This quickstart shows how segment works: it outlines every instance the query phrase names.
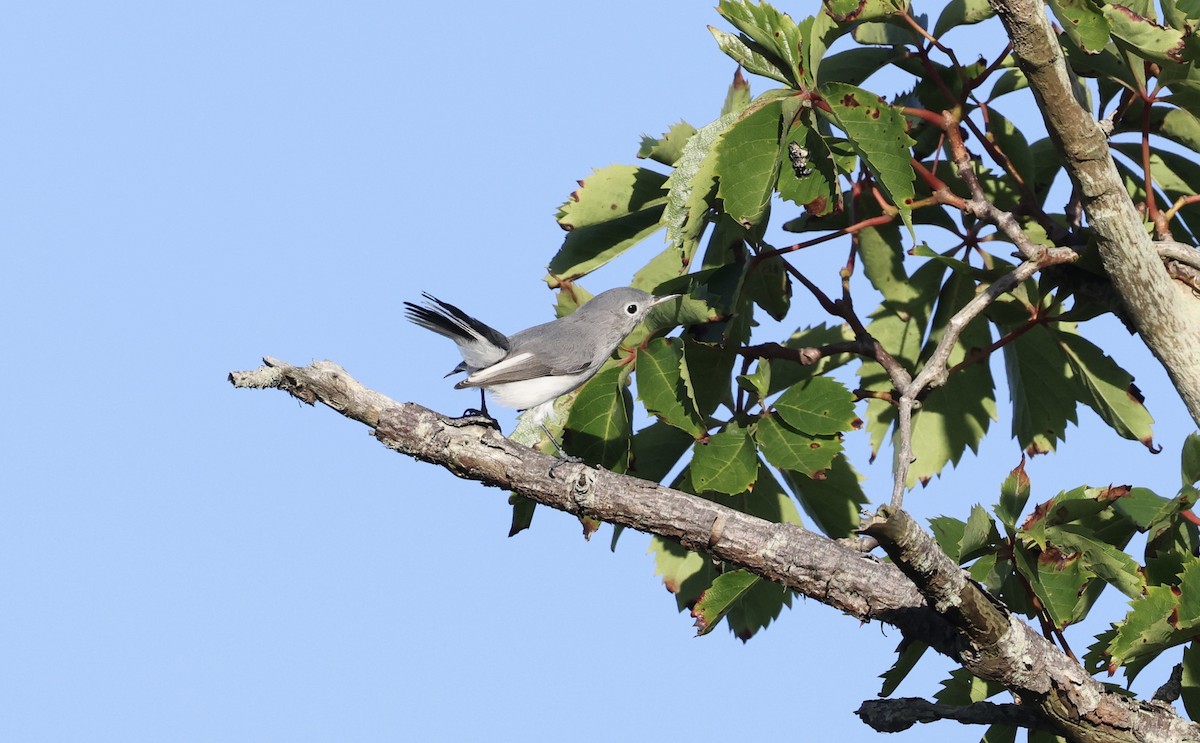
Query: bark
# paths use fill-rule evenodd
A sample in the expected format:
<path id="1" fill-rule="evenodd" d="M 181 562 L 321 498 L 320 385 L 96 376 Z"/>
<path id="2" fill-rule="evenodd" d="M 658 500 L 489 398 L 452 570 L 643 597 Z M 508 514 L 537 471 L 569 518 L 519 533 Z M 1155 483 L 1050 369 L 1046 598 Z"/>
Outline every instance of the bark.
<path id="1" fill-rule="evenodd" d="M 1058 39 L 1048 21 L 1043 3 L 1030 0 L 990 0 L 1012 40 L 1013 53 L 1027 77 L 1052 139 L 1063 157 L 1065 167 L 1080 197 L 1092 232 L 1096 237 L 1102 261 L 1139 335 L 1163 365 L 1194 420 L 1200 425 L 1200 306 L 1189 287 L 1173 281 L 1143 225 L 1144 221 L 1126 192 L 1108 148 L 1107 137 L 1096 119 L 1078 103 L 1072 92 L 1067 66 Z"/>
<path id="2" fill-rule="evenodd" d="M 659 535 L 751 571 L 862 620 L 877 619 L 900 628 L 906 638 L 923 641 L 981 677 L 1001 683 L 1048 727 L 1076 741 L 1200 741 L 1200 727 L 1179 718 L 1168 704 L 1139 702 L 1107 691 L 1080 666 L 1006 610 L 969 578 L 904 511 L 884 508 L 863 529 L 882 543 L 896 565 L 883 563 L 852 548 L 793 525 L 769 522 L 658 484 L 578 464 L 567 463 L 515 443 L 474 419 L 446 419 L 414 403 L 399 403 L 366 388 L 331 361 L 298 368 L 269 358 L 255 371 L 229 374 L 235 387 L 283 389 L 306 403 L 322 402 L 347 417 L 367 424 L 384 446 L 445 468 L 459 476 L 516 492 L 546 506 Z"/>

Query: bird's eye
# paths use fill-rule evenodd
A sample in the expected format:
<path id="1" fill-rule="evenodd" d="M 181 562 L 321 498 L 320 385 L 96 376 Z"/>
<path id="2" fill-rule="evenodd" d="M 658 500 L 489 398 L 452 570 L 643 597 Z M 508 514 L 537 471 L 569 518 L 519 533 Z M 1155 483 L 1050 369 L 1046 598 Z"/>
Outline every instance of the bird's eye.
<path id="1" fill-rule="evenodd" d="M 638 310 L 638 306 L 635 304 L 629 304 L 626 308 L 626 313 L 632 316 L 636 314 Z"/>

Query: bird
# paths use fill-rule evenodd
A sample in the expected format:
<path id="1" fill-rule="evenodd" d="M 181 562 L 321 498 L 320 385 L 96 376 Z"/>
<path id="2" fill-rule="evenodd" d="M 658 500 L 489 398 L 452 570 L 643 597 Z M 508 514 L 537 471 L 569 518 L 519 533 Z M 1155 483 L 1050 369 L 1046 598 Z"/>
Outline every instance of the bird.
<path id="1" fill-rule="evenodd" d="M 456 307 L 424 292 L 425 305 L 404 302 L 407 319 L 417 325 L 454 341 L 463 359 L 446 377 L 465 372 L 467 376 L 455 384 L 455 389 L 476 388 L 481 389 L 481 410 L 467 410 L 465 416 L 478 412 L 489 418 L 483 393 L 487 391 L 495 401 L 506 407 L 527 411 L 532 422 L 542 428 L 563 458 L 568 457 L 545 424 L 557 398 L 578 388 L 595 375 L 621 342 L 627 337 L 655 306 L 677 298 L 682 295 L 655 296 L 636 288 L 620 287 L 601 292 L 567 316 L 507 336 Z"/>

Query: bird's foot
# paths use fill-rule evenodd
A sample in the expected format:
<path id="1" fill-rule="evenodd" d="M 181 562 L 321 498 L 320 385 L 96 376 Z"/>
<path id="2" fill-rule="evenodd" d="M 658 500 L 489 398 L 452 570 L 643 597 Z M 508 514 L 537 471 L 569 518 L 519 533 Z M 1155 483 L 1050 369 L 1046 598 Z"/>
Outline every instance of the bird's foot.
<path id="1" fill-rule="evenodd" d="M 549 474 L 552 479 L 556 470 L 556 469 L 563 465 L 572 464 L 585 464 L 584 460 L 579 457 L 571 455 L 566 455 L 565 453 L 556 459 L 555 463 L 550 466 Z"/>
<path id="2" fill-rule="evenodd" d="M 485 411 L 469 408 L 459 417 L 446 419 L 446 422 L 455 427 L 462 427 L 470 425 L 483 425 L 494 429 L 499 432 L 501 430 L 499 422 L 491 416 Z"/>

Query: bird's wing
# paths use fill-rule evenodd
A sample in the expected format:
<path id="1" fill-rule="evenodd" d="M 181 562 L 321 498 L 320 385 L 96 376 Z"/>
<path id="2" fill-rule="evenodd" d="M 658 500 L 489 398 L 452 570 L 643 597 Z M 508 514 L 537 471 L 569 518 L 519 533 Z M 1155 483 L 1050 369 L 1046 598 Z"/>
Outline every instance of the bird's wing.
<path id="1" fill-rule="evenodd" d="M 578 374 L 588 369 L 591 363 L 584 363 L 580 366 L 569 368 L 553 368 L 540 358 L 529 352 L 520 352 L 511 355 L 492 365 L 474 372 L 465 379 L 456 384 L 456 388 L 467 387 L 486 387 L 499 384 L 523 381 L 540 377 L 565 376 Z"/>

